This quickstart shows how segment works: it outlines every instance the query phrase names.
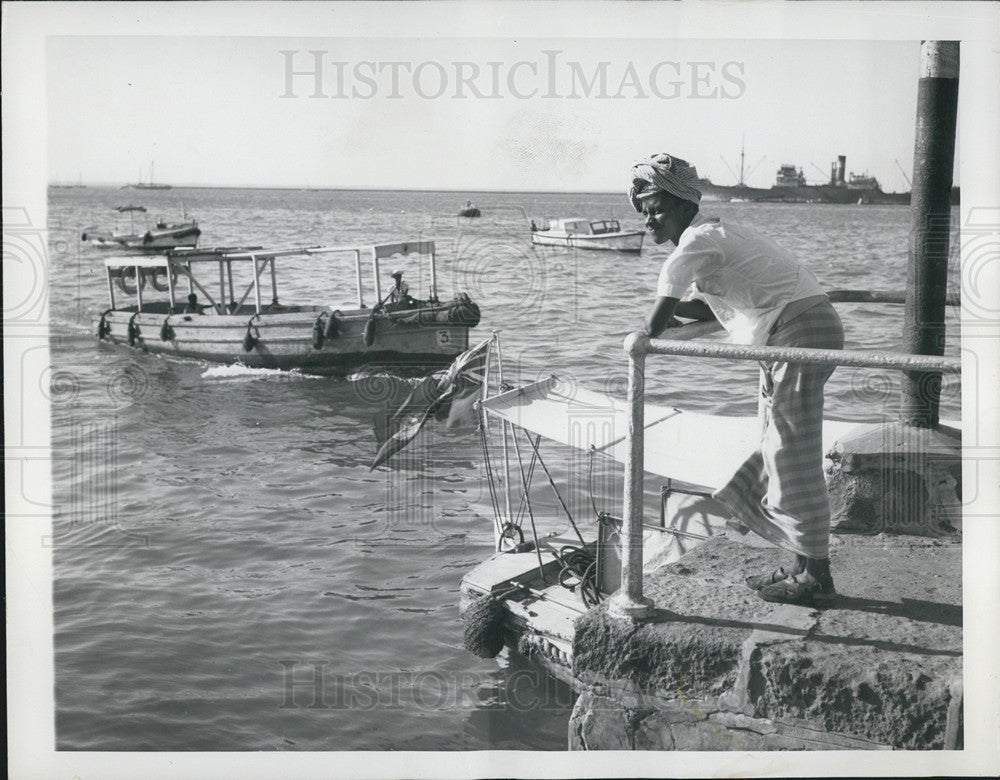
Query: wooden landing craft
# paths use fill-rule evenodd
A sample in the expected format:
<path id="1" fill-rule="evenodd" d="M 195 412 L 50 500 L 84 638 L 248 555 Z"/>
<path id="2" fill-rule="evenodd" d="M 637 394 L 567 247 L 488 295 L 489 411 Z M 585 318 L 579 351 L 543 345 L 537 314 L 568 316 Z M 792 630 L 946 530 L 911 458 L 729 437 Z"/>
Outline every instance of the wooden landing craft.
<path id="1" fill-rule="evenodd" d="M 479 322 L 479 307 L 464 294 L 442 304 L 438 298 L 434 241 L 414 241 L 363 247 L 324 246 L 269 249 L 258 247 L 181 250 L 153 256 L 114 257 L 105 261 L 110 307 L 101 315 L 97 336 L 103 341 L 158 353 L 264 368 L 298 369 L 312 373 L 341 374 L 372 364 L 421 373 L 448 364 L 468 347 L 469 330 Z M 308 272 L 313 290 L 333 286 L 322 270 L 326 258 L 348 259 L 356 274 L 356 301 L 341 305 L 279 302 L 276 263 L 299 262 Z M 413 255 L 429 264 L 429 287 L 426 299 L 418 300 L 396 287 L 383 298 L 380 260 Z M 370 256 L 374 298 L 366 304 L 361 256 Z"/>

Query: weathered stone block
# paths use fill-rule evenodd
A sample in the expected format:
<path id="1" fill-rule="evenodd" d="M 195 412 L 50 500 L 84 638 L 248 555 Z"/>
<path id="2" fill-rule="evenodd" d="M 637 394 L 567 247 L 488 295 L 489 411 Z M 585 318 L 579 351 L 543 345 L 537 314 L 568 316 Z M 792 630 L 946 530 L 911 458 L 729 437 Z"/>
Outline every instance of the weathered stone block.
<path id="1" fill-rule="evenodd" d="M 877 533 L 884 532 L 925 536 L 937 536 L 954 532 L 961 527 L 961 439 L 959 431 L 944 427 L 934 430 L 918 429 L 894 423 L 848 437 L 838 442 L 828 456 L 832 465 L 828 467 L 828 485 L 834 529 Z"/>
<path id="2" fill-rule="evenodd" d="M 633 716 L 631 712 L 611 699 L 584 692 L 577 700 L 572 713 L 569 726 L 570 750 L 633 750 L 630 722 Z"/>

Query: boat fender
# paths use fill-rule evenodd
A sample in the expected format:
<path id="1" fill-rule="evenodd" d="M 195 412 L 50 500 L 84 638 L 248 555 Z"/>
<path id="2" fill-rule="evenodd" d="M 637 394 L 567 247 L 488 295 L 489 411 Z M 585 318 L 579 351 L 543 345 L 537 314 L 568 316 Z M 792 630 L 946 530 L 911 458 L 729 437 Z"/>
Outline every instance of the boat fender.
<path id="1" fill-rule="evenodd" d="M 463 614 L 463 644 L 466 650 L 482 658 L 495 658 L 503 648 L 503 610 L 501 599 L 504 594 L 487 594 L 473 601 Z"/>
<path id="2" fill-rule="evenodd" d="M 168 283 L 166 275 L 168 271 L 158 268 L 149 271 L 149 281 L 154 289 L 161 292 L 167 292 L 170 288 L 170 284 L 176 285 L 176 274 L 171 268 L 169 272 L 172 277 Z"/>
<path id="3" fill-rule="evenodd" d="M 365 346 L 372 346 L 375 340 L 376 332 L 376 326 L 374 317 L 370 317 L 366 323 L 363 333 L 363 338 Z"/>
<path id="4" fill-rule="evenodd" d="M 255 337 L 252 332 L 253 322 L 257 315 L 255 314 L 248 322 L 246 333 L 242 342 L 242 346 L 245 352 L 249 352 L 254 349 L 258 342 L 258 338 Z"/>
<path id="5" fill-rule="evenodd" d="M 160 333 L 161 341 L 166 341 L 173 340 L 175 335 L 172 327 L 169 322 L 169 316 L 164 319 L 164 320 L 161 326 Z"/>
<path id="6" fill-rule="evenodd" d="M 111 329 L 110 323 L 106 319 L 108 314 L 113 311 L 111 308 L 103 312 L 100 317 L 97 334 L 99 340 L 103 340 L 106 336 L 110 335 Z"/>
<path id="7" fill-rule="evenodd" d="M 314 350 L 318 350 L 322 349 L 324 341 L 324 334 L 323 313 L 321 313 L 315 321 L 312 331 L 312 346 Z"/>
<path id="8" fill-rule="evenodd" d="M 335 338 L 339 332 L 339 326 L 336 317 L 342 313 L 338 310 L 329 313 L 323 335 L 327 339 Z"/>
<path id="9" fill-rule="evenodd" d="M 145 286 L 146 276 L 140 268 L 138 272 L 138 277 L 135 266 L 128 266 L 121 269 L 116 277 L 116 281 L 120 289 L 128 295 L 135 295 L 140 287 Z"/>
<path id="10" fill-rule="evenodd" d="M 478 305 L 470 299 L 466 293 L 459 293 L 448 307 L 447 316 L 450 323 L 462 325 L 469 327 L 475 327 L 479 322 L 481 318 L 481 313 Z"/>
<path id="11" fill-rule="evenodd" d="M 129 346 L 134 346 L 136 341 L 141 337 L 141 333 L 139 327 L 136 323 L 135 320 L 139 313 L 137 312 L 132 315 L 129 321 L 127 331 L 127 342 Z"/>

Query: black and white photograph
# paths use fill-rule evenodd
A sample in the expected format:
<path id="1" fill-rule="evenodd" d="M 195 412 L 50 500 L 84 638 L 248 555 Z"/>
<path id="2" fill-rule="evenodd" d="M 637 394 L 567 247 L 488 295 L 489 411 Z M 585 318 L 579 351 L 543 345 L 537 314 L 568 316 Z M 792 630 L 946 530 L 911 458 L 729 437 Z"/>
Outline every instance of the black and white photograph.
<path id="1" fill-rule="evenodd" d="M 496 2 L 4 3 L 3 8 L 3 260 L 9 776 L 14 777 L 574 777 L 992 775 L 1000 771 L 997 592 L 1000 545 L 1000 159 L 1000 9 L 993 3 Z"/>

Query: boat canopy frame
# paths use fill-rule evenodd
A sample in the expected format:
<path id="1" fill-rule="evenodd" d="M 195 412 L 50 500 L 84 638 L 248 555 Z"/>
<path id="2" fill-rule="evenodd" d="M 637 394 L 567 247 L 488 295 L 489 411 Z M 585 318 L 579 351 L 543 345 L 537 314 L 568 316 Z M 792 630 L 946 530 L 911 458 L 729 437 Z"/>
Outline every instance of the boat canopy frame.
<path id="1" fill-rule="evenodd" d="M 270 269 L 271 305 L 278 305 L 278 293 L 275 260 L 279 257 L 353 254 L 356 276 L 358 309 L 366 309 L 361 254 L 368 254 L 371 258 L 376 305 L 383 301 L 380 273 L 380 260 L 414 254 L 430 257 L 430 303 L 438 303 L 435 242 L 422 240 L 364 246 L 315 246 L 268 249 L 261 247 L 202 249 L 180 249 L 157 255 L 133 255 L 108 258 L 105 262 L 110 308 L 117 309 L 114 279 L 130 269 L 136 280 L 137 311 L 143 312 L 143 274 L 164 272 L 171 312 L 178 308 L 177 283 L 182 277 L 187 280 L 188 293 L 199 291 L 212 309 L 221 315 L 236 312 L 253 293 L 256 314 L 263 313 L 261 276 Z M 199 263 L 217 263 L 219 271 L 217 300 L 196 277 L 192 266 Z M 233 277 L 232 262 L 248 262 L 253 264 L 253 278 L 237 301 Z"/>

